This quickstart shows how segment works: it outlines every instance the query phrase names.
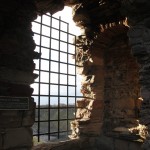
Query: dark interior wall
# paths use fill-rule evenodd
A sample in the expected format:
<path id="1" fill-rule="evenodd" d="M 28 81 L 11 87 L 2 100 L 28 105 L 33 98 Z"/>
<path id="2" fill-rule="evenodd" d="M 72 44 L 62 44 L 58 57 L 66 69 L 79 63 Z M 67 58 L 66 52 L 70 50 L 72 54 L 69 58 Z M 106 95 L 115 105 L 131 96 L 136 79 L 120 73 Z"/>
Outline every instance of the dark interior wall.
<path id="1" fill-rule="evenodd" d="M 0 119 L 0 149 L 20 149 L 18 150 L 27 149 L 25 150 L 31 149 L 32 145 L 32 130 L 31 128 L 34 122 L 34 115 L 35 105 L 34 101 L 31 97 L 33 90 L 29 85 L 34 82 L 34 79 L 38 76 L 33 73 L 35 66 L 33 59 L 37 58 L 38 54 L 34 52 L 35 45 L 34 41 L 32 37 L 33 33 L 31 29 L 31 23 L 37 16 L 36 12 L 36 8 L 33 0 L 24 0 L 26 1 L 18 0 L 1 0 L 0 3 L 0 96 L 5 96 L 6 100 L 2 103 L 1 100 Z M 22 109 L 22 104 L 21 99 L 19 102 L 11 101 L 11 103 L 8 103 L 7 99 L 10 100 L 14 97 L 26 97 L 29 99 L 29 103 L 28 108 Z M 2 110 L 8 107 L 10 110 Z"/>
<path id="2" fill-rule="evenodd" d="M 143 145 L 143 149 L 145 150 L 149 150 L 150 148 L 150 141 L 149 137 L 150 129 L 150 121 L 149 114 L 150 114 L 149 110 L 150 106 L 150 85 L 149 81 L 150 77 L 150 71 L 149 64 L 150 56 L 149 54 L 150 50 L 149 45 L 150 47 L 150 13 L 149 9 L 150 5 L 150 1 L 148 0 L 143 0 L 145 1 L 140 0 L 136 0 L 131 2 L 127 1 L 124 3 L 124 7 L 126 10 L 126 15 L 128 19 L 128 23 L 130 27 L 129 30 L 128 35 L 130 44 L 132 48 L 132 55 L 136 58 L 139 65 L 140 66 L 139 73 L 140 92 L 143 99 L 142 104 L 140 110 L 140 124 L 145 125 L 147 129 L 146 135 L 146 139 Z"/>
<path id="3" fill-rule="evenodd" d="M 105 87 L 104 91 L 105 95 L 104 98 L 105 104 L 105 108 L 104 113 L 105 111 L 104 120 L 104 129 L 106 133 L 111 132 L 114 130 L 119 132 L 119 129 L 121 133 L 121 126 L 122 128 L 122 132 L 128 132 L 128 128 L 136 127 L 139 123 L 138 118 L 139 120 L 139 115 L 141 99 L 139 101 L 140 93 L 139 77 L 138 75 L 139 67 L 137 63 L 135 58 L 131 55 L 131 48 L 129 45 L 127 34 L 128 29 L 129 28 L 122 25 L 118 25 L 116 28 L 115 26 L 113 30 L 106 31 L 106 34 L 109 34 L 110 40 L 110 41 L 107 48 L 106 48 L 104 52 L 105 66 Z"/>

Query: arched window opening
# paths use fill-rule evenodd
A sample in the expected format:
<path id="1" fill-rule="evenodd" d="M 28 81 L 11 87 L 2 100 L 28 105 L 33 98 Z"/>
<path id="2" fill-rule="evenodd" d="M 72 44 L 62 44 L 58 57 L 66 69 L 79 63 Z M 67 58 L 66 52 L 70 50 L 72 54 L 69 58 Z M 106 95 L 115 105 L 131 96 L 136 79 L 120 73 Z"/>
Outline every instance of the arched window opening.
<path id="1" fill-rule="evenodd" d="M 50 14 L 46 14 L 38 17 L 32 24 L 32 28 L 34 32 L 34 38 L 36 45 L 35 51 L 41 54 L 41 58 L 39 60 L 35 60 L 36 67 L 35 71 L 39 76 L 35 81 L 35 82 L 32 86 L 34 89 L 33 96 L 36 103 L 35 120 L 35 124 L 34 122 L 33 129 L 34 141 L 46 141 L 65 138 L 70 134 L 70 122 L 75 119 L 76 107 L 76 101 L 77 97 L 82 97 L 80 91 L 81 77 L 76 75 L 76 60 L 72 58 L 76 55 L 76 46 L 75 41 L 77 36 L 72 33 L 77 32 L 77 28 L 75 31 L 69 29 L 69 23 L 63 20 L 59 17 L 60 13 L 59 12 L 52 16 Z M 65 11 L 69 11 L 68 14 L 70 14 L 71 8 L 67 7 Z"/>

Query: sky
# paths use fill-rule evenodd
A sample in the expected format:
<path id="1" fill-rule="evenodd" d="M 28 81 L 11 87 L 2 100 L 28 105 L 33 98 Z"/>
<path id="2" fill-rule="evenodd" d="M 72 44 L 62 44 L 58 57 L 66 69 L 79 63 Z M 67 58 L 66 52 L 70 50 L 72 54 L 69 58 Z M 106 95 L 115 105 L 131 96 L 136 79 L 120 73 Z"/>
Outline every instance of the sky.
<path id="1" fill-rule="evenodd" d="M 69 32 L 77 36 L 80 35 L 81 32 L 79 27 L 77 27 L 72 19 L 72 8 L 65 6 L 65 8 L 61 11 L 58 12 L 53 15 L 55 17 L 59 17 L 60 15 L 61 19 L 62 20 L 63 20 L 69 23 Z"/>
<path id="2" fill-rule="evenodd" d="M 80 35 L 81 31 L 80 31 L 79 27 L 76 27 L 75 24 L 72 19 L 72 9 L 69 7 L 65 7 L 63 11 L 58 12 L 52 16 L 58 18 L 60 16 L 62 20 L 69 23 L 69 33 L 71 33 L 77 36 Z M 49 59 L 49 53 L 48 49 L 49 45 L 49 39 L 45 37 L 42 37 L 42 40 L 41 45 L 47 48 L 42 48 L 42 53 L 41 57 L 47 59 Z M 51 50 L 51 59 L 55 61 L 51 61 L 51 71 L 58 72 L 58 62 L 57 64 L 58 56 L 58 52 L 54 50 Z M 67 48 L 67 44 L 64 43 L 66 42 L 60 42 L 60 50 L 62 51 L 60 54 L 60 61 L 65 62 L 67 62 L 67 57 L 66 53 L 62 53 L 65 52 Z M 83 95 L 80 93 L 81 83 L 81 76 L 77 74 L 77 93 L 78 97 Z M 44 82 L 48 83 L 49 81 L 49 73 L 45 72 L 41 72 L 41 82 Z M 58 79 L 59 77 L 57 73 L 51 73 L 50 78 L 50 79 L 52 83 L 56 84 L 58 83 Z M 49 91 L 48 90 L 48 85 L 44 84 L 41 84 L 41 94 L 46 95 L 48 95 Z M 45 60 L 41 60 L 41 69 L 44 70 L 49 70 L 49 65 L 48 61 Z M 50 35 L 50 28 L 46 27 L 47 26 L 42 26 L 42 34 L 48 36 Z M 51 85 L 51 94 L 54 95 L 58 95 L 58 86 L 56 85 Z M 36 23 L 33 23 L 32 26 L 33 31 L 37 33 L 40 33 L 40 25 Z M 67 84 L 67 76 L 62 74 L 60 76 L 60 83 L 63 84 Z M 60 95 L 64 95 L 64 97 L 67 93 L 67 88 L 66 86 L 61 86 L 60 89 Z M 51 48 L 58 49 L 58 41 L 52 39 L 51 42 Z M 59 38 L 59 34 L 58 30 L 53 29 L 52 30 L 52 38 L 56 38 L 57 39 Z M 61 62 L 60 67 L 61 67 L 60 72 L 63 73 L 67 73 L 67 66 L 62 63 Z M 67 41 L 67 36 L 68 35 L 61 31 L 60 36 L 60 40 L 65 41 Z M 68 93 L 71 97 L 75 95 L 75 88 L 73 87 L 69 87 L 69 93 Z M 58 20 L 53 19 L 52 23 L 52 27 L 54 27 L 57 29 L 59 28 Z M 48 97 L 41 97 L 41 105 L 48 104 Z M 75 48 L 76 47 L 70 44 L 68 49 L 70 54 L 74 54 Z M 38 84 L 33 84 L 30 86 L 34 88 L 34 90 L 33 94 L 38 94 Z M 45 16 L 43 16 L 43 23 L 48 25 L 50 24 L 49 17 Z M 69 76 L 69 84 L 74 85 L 75 83 L 75 77 L 73 76 Z M 69 65 L 69 73 L 74 75 L 75 71 L 75 67 L 71 65 Z M 40 42 L 40 36 L 39 36 L 35 34 L 34 37 L 35 43 L 38 45 Z M 67 31 L 67 27 L 65 23 L 61 23 L 61 28 L 63 31 Z M 76 60 L 72 59 L 72 55 L 69 55 L 69 63 L 74 64 Z M 50 104 L 57 104 L 57 97 L 52 97 L 52 103 Z M 60 101 L 60 102 L 65 104 L 66 102 L 66 98 L 62 97 L 61 96 Z M 69 98 L 69 103 L 72 104 L 75 102 L 75 98 Z M 73 36 L 69 35 L 69 42 L 73 43 Z M 38 67 L 38 60 L 35 60 L 36 68 L 36 69 L 40 69 Z M 35 101 L 38 105 L 38 97 L 34 96 Z M 39 47 L 36 47 L 35 51 L 39 52 Z M 35 20 L 40 22 L 40 17 L 39 17 Z M 34 72 L 38 74 L 37 70 Z M 36 81 L 40 80 L 39 79 L 39 78 L 35 80 Z"/>

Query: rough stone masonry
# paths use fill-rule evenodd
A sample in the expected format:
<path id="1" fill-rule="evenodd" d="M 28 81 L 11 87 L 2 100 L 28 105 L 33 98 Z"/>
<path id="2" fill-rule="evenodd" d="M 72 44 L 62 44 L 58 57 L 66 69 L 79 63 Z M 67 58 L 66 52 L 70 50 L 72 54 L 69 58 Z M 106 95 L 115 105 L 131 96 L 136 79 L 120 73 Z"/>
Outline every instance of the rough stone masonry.
<path id="1" fill-rule="evenodd" d="M 20 149 L 18 150 L 27 149 L 31 149 L 32 145 L 32 130 L 31 128 L 34 122 L 34 113 L 35 105 L 34 101 L 31 97 L 33 90 L 29 85 L 34 82 L 34 79 L 38 76 L 32 72 L 35 68 L 35 65 L 32 59 L 38 58 L 38 54 L 34 52 L 35 44 L 33 38 L 33 33 L 31 29 L 31 23 L 36 17 L 36 8 L 34 4 L 34 1 L 30 0 L 23 1 L 21 0 L 1 0 L 0 3 L 0 96 L 21 97 L 29 97 L 29 110 L 0 110 L 0 149 Z"/>

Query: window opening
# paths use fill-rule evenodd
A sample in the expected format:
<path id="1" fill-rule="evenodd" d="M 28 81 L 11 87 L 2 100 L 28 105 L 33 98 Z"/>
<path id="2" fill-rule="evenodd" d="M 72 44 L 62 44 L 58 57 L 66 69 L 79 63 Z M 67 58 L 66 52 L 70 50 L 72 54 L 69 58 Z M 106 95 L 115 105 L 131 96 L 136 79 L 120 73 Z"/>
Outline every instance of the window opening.
<path id="1" fill-rule="evenodd" d="M 32 85 L 34 89 L 33 96 L 35 100 L 36 104 L 36 110 L 35 123 L 33 126 L 33 134 L 35 138 L 36 136 L 38 141 L 47 141 L 62 138 L 66 138 L 70 132 L 70 121 L 75 120 L 76 107 L 77 91 L 76 64 L 75 59 L 72 59 L 76 52 L 76 44 L 71 39 L 70 41 L 70 37 L 76 38 L 77 37 L 69 32 L 69 24 L 59 18 L 54 17 L 49 14 L 46 14 L 39 17 L 33 22 L 32 26 L 34 33 L 34 39 L 37 45 L 35 50 L 41 54 L 41 58 L 39 60 L 35 60 L 36 67 L 35 71 L 39 76 Z"/>

